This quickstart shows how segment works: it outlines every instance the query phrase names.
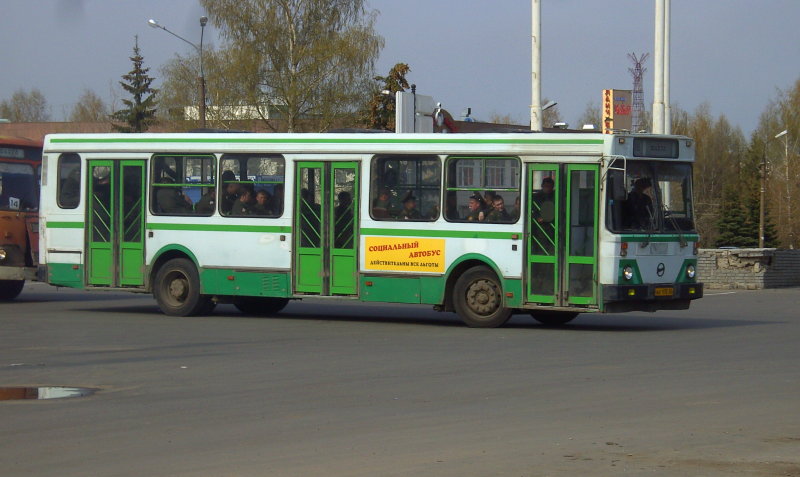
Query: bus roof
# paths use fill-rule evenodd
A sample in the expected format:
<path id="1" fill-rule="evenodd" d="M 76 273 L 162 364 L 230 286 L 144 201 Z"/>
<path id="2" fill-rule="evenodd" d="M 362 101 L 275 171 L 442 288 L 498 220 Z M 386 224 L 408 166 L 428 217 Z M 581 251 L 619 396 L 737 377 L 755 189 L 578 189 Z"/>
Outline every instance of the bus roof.
<path id="1" fill-rule="evenodd" d="M 496 153 L 527 155 L 541 153 L 560 155 L 610 155 L 618 138 L 643 137 L 690 140 L 684 136 L 660 136 L 637 134 L 613 135 L 597 133 L 480 133 L 430 134 L 410 133 L 406 134 L 386 133 L 191 133 L 142 133 L 138 134 L 54 134 L 45 136 L 45 153 L 110 151 L 119 152 L 161 152 L 170 153 L 209 152 L 209 148 L 216 152 L 250 152 L 254 150 L 278 153 L 321 153 L 354 154 L 405 153 L 477 154 Z"/>

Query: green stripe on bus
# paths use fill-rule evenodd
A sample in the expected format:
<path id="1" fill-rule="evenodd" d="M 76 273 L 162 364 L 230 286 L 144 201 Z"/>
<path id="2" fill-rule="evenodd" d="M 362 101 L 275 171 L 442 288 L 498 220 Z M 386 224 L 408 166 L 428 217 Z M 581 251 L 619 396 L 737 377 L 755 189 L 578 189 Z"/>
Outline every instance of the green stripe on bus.
<path id="1" fill-rule="evenodd" d="M 87 144 L 95 143 L 102 144 L 116 143 L 120 144 L 131 143 L 141 144 L 152 143 L 217 143 L 240 144 L 539 144 L 562 145 L 599 145 L 604 143 L 604 139 L 528 139 L 500 138 L 495 139 L 451 138 L 337 138 L 246 138 L 168 138 L 158 137 L 134 138 L 54 138 L 50 140 L 51 143 L 74 144 L 78 143 Z"/>
<path id="2" fill-rule="evenodd" d="M 360 228 L 361 235 L 385 236 L 412 237 L 453 238 L 471 238 L 494 239 L 513 239 L 515 234 L 518 238 L 521 234 L 512 232 L 470 231 L 438 230 L 433 230 L 411 229 L 412 230 L 400 229 L 366 228 Z"/>
<path id="3" fill-rule="evenodd" d="M 227 232 L 249 232 L 272 233 L 292 233 L 292 228 L 288 226 L 272 226 L 248 225 L 203 224 L 147 223 L 146 228 L 152 230 L 190 231 L 204 231 Z"/>
<path id="4" fill-rule="evenodd" d="M 664 235 L 633 234 L 631 235 L 621 235 L 619 239 L 623 242 L 680 242 L 680 235 L 676 234 Z M 699 236 L 696 234 L 683 234 L 683 239 L 687 242 L 695 242 L 699 240 Z"/>
<path id="5" fill-rule="evenodd" d="M 47 228 L 58 228 L 67 229 L 71 228 L 78 229 L 84 229 L 84 222 L 72 222 L 54 221 L 50 221 L 46 223 Z"/>

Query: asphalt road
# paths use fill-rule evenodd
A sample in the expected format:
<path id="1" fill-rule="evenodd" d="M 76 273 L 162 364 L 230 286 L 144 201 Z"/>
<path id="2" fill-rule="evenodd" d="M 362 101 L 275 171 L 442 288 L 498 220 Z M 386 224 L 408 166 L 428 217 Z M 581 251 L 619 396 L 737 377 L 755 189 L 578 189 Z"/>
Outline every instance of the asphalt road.
<path id="1" fill-rule="evenodd" d="M 687 311 L 582 316 L 564 328 L 545 328 L 522 314 L 500 329 L 468 329 L 453 315 L 418 306 L 375 305 L 317 300 L 291 303 L 279 318 L 245 318 L 231 306 L 220 306 L 211 317 L 177 318 L 160 315 L 152 297 L 117 293 L 87 293 L 33 284 L 13 303 L 0 304 L 0 386 L 87 386 L 101 389 L 91 397 L 57 400 L 0 402 L 0 475 L 55 476 L 480 476 L 753 475 L 800 476 L 800 289 L 709 294 Z"/>

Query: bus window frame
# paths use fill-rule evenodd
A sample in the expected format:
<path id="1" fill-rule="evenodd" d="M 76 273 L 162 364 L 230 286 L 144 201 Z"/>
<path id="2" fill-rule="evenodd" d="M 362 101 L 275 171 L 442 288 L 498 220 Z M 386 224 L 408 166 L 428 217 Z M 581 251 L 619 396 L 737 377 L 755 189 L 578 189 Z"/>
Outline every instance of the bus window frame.
<path id="1" fill-rule="evenodd" d="M 497 192 L 516 192 L 517 197 L 521 198 L 522 190 L 522 173 L 523 163 L 520 157 L 514 155 L 502 156 L 490 155 L 486 156 L 476 155 L 458 155 L 449 155 L 444 162 L 444 189 L 442 209 L 446 211 L 448 195 L 452 192 L 457 196 L 458 192 L 469 192 L 470 196 L 479 195 L 482 199 L 487 191 L 491 191 L 498 196 Z M 487 169 L 486 160 L 515 160 L 517 165 L 516 180 L 516 188 L 490 188 L 486 186 Z M 451 172 L 450 164 L 460 160 L 478 160 L 482 161 L 480 182 L 480 187 L 466 187 L 450 186 Z M 502 196 L 504 201 L 506 212 L 512 217 L 512 221 L 502 222 L 474 221 L 459 217 L 458 219 L 449 218 L 446 214 L 442 214 L 447 222 L 454 223 L 470 223 L 511 225 L 518 223 L 523 215 L 517 211 L 513 214 L 508 210 L 508 204 L 513 203 Z M 458 171 L 453 167 L 454 181 L 457 185 L 458 177 Z M 458 200 L 456 202 L 457 211 L 459 206 Z"/>
<path id="2" fill-rule="evenodd" d="M 440 206 L 442 193 L 443 166 L 441 156 L 434 154 L 379 154 L 373 156 L 370 161 L 369 208 L 369 215 L 372 220 L 386 222 L 420 222 L 425 223 L 437 221 L 441 214 Z M 386 188 L 390 189 L 390 197 L 397 199 L 395 203 L 397 210 L 402 210 L 402 202 L 405 197 L 393 197 L 392 187 L 398 190 L 397 177 L 393 186 L 388 185 L 388 181 L 377 182 L 387 172 L 375 170 L 381 165 L 385 165 L 387 160 L 406 161 L 415 161 L 417 164 L 415 168 L 415 184 L 404 184 L 405 189 L 413 188 L 411 195 L 415 197 L 418 204 L 422 202 L 420 197 L 413 195 L 422 191 L 431 191 L 436 190 L 436 198 L 433 204 L 436 209 L 436 213 L 430 216 L 417 219 L 408 219 L 390 216 L 384 217 L 376 217 L 374 204 L 379 198 L 379 192 Z M 421 169 L 419 163 L 424 161 L 433 162 L 438 168 L 437 180 L 427 184 L 421 182 Z M 422 215 L 421 207 L 415 208 Z M 390 209 L 387 206 L 387 215 Z"/>
<path id="3" fill-rule="evenodd" d="M 151 156 L 149 177 L 147 186 L 150 192 L 149 209 L 150 213 L 155 216 L 190 217 L 209 217 L 214 215 L 214 209 L 209 213 L 197 213 L 195 208 L 200 199 L 191 204 L 192 210 L 187 213 L 162 212 L 155 210 L 158 202 L 157 193 L 159 187 L 180 187 L 182 196 L 185 195 L 184 187 L 189 187 L 206 188 L 211 187 L 215 188 L 215 194 L 218 199 L 219 193 L 216 189 L 216 171 L 218 159 L 215 153 L 207 152 L 209 153 L 156 153 Z M 158 159 L 162 158 L 180 158 L 184 159 L 180 163 L 180 171 L 175 171 L 176 175 L 185 177 L 186 169 L 185 158 L 202 158 L 211 160 L 212 171 L 209 175 L 212 181 L 211 183 L 180 183 L 164 184 L 156 182 L 161 180 L 164 176 L 156 178 L 156 170 L 158 165 Z M 159 171 L 163 172 L 163 163 Z M 176 168 L 178 168 L 178 161 L 176 160 Z M 200 198 L 204 195 L 201 193 Z"/>
<path id="4" fill-rule="evenodd" d="M 82 198 L 81 185 L 82 187 L 82 173 L 83 165 L 80 155 L 76 153 L 63 153 L 58 156 L 56 167 L 57 168 L 56 187 L 56 203 L 59 208 L 65 210 L 69 210 L 76 209 L 80 206 Z M 64 168 L 62 167 L 65 159 L 77 159 L 77 200 L 73 206 L 68 205 L 64 205 L 62 197 L 64 182 L 70 179 L 69 175 L 71 174 L 74 169 L 70 169 L 69 173 L 65 175 L 63 174 Z"/>

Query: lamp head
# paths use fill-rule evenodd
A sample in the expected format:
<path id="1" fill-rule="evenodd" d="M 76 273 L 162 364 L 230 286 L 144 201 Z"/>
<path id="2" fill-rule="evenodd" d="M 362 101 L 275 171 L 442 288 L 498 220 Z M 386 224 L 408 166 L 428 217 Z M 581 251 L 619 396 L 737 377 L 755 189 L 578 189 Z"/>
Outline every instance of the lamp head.
<path id="1" fill-rule="evenodd" d="M 154 28 L 160 28 L 160 27 L 159 23 L 155 20 L 151 18 L 151 19 L 148 20 L 149 27 L 150 26 Z"/>
<path id="2" fill-rule="evenodd" d="M 784 130 L 774 136 L 776 139 L 781 137 L 787 134 L 788 134 L 788 130 Z"/>
<path id="3" fill-rule="evenodd" d="M 200 22 L 201 27 L 205 27 L 208 21 L 208 18 L 205 16 L 201 16 L 199 20 Z"/>

